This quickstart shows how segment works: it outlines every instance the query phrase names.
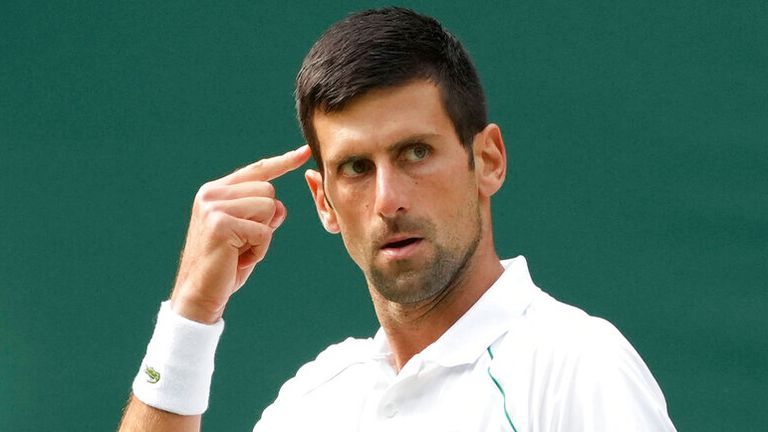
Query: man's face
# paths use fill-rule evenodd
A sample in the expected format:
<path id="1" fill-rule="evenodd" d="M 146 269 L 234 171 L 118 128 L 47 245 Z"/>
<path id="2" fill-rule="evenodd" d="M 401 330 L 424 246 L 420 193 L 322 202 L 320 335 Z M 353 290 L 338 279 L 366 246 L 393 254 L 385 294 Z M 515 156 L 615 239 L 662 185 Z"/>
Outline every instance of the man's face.
<path id="1" fill-rule="evenodd" d="M 341 232 L 347 251 L 364 273 L 369 284 L 387 300 L 405 304 L 417 302 L 437 295 L 460 278 L 481 237 L 481 222 L 475 173 L 470 167 L 469 159 L 442 104 L 438 88 L 427 81 L 417 81 L 405 85 L 372 91 L 355 100 L 342 111 L 333 113 L 315 112 L 314 126 L 323 156 L 324 179 L 320 180 L 319 174 L 307 175 L 321 218 L 328 231 Z"/>

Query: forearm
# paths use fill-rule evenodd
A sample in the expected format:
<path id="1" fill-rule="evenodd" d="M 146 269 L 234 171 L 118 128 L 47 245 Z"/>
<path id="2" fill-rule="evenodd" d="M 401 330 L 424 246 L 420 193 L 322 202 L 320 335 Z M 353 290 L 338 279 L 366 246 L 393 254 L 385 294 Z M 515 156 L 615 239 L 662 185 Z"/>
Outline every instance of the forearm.
<path id="1" fill-rule="evenodd" d="M 124 412 L 119 428 L 119 432 L 185 432 L 200 431 L 201 415 L 180 415 L 161 410 L 150 406 L 144 403 L 132 395 Z"/>

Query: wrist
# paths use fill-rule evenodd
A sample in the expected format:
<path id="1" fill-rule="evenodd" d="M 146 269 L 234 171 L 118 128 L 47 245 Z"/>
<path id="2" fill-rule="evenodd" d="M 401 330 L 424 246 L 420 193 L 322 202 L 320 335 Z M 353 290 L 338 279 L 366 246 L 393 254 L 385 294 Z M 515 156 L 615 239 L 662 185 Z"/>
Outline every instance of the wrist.
<path id="1" fill-rule="evenodd" d="M 176 294 L 177 290 L 175 290 L 170 300 L 170 306 L 173 312 L 182 317 L 202 324 L 211 325 L 217 323 L 223 316 L 225 305 L 217 302 L 206 301 L 192 296 L 180 294 Z"/>
<path id="2" fill-rule="evenodd" d="M 138 399 L 150 406 L 181 415 L 189 415 L 202 414 L 207 408 L 216 348 L 224 326 L 223 319 L 212 325 L 207 325 L 184 318 L 171 310 L 170 302 L 164 302 L 158 315 L 157 324 L 138 373 L 133 383 L 133 392 Z"/>

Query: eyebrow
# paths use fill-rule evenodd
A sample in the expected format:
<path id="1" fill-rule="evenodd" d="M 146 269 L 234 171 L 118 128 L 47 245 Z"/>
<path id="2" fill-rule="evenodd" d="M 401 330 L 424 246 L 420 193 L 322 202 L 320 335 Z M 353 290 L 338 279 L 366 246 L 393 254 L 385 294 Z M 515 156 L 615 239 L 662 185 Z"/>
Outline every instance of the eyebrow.
<path id="1" fill-rule="evenodd" d="M 441 135 L 434 133 L 422 133 L 408 136 L 391 144 L 388 145 L 385 150 L 388 153 L 397 153 L 406 147 L 417 144 L 424 143 Z M 327 159 L 329 167 L 334 168 L 350 161 L 369 158 L 370 153 L 366 152 L 349 152 L 351 153 L 343 154 Z"/>

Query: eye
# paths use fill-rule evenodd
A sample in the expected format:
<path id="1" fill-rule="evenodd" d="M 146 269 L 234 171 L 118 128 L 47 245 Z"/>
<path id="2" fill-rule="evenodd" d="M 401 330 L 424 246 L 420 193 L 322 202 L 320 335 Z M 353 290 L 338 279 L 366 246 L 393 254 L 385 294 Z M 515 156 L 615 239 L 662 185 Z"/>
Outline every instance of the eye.
<path id="1" fill-rule="evenodd" d="M 343 163 L 339 166 L 339 170 L 340 174 L 346 177 L 356 177 L 364 174 L 371 169 L 371 161 L 364 159 L 353 159 Z"/>
<path id="2" fill-rule="evenodd" d="M 415 144 L 405 149 L 403 155 L 406 160 L 411 161 L 419 161 L 424 159 L 429 156 L 430 152 L 430 148 L 424 144 Z"/>

